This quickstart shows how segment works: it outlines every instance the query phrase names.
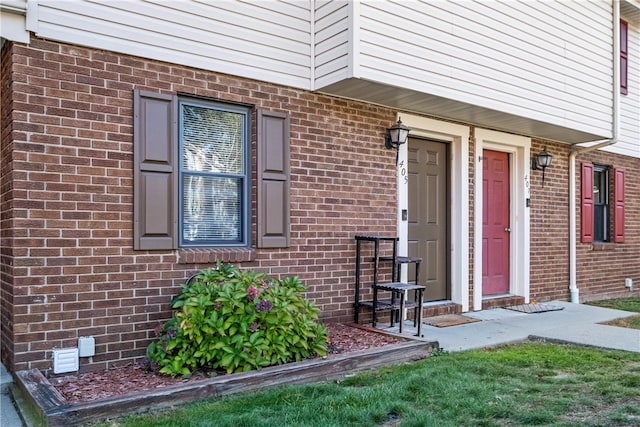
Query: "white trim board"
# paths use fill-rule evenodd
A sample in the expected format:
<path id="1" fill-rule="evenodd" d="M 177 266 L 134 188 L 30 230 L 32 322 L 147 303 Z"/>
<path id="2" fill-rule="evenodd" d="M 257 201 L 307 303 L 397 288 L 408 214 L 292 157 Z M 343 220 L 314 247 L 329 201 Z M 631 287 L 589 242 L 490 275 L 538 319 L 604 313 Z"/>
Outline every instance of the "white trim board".
<path id="1" fill-rule="evenodd" d="M 474 227 L 476 231 L 474 235 L 473 310 L 482 310 L 482 262 L 483 258 L 482 239 L 483 193 L 481 156 L 484 149 L 488 149 L 510 153 L 510 191 L 511 205 L 510 209 L 511 233 L 510 264 L 510 294 L 521 296 L 525 297 L 525 303 L 529 303 L 530 227 L 530 209 L 527 205 L 527 201 L 530 197 L 530 176 L 529 172 L 531 139 L 526 137 L 483 129 L 475 129 L 475 149 L 476 157 L 474 163 L 475 168 L 474 205 Z"/>
<path id="2" fill-rule="evenodd" d="M 424 137 L 450 143 L 451 171 L 450 193 L 451 197 L 451 242 L 450 246 L 451 276 L 451 301 L 461 305 L 464 312 L 469 311 L 469 235 L 468 231 L 469 217 L 469 190 L 468 186 L 469 166 L 469 143 L 470 127 L 408 114 L 398 115 L 410 129 L 410 136 Z M 398 221 L 399 255 L 407 255 L 408 247 L 408 221 L 402 221 L 401 212 L 408 207 L 408 184 L 402 180 L 400 165 L 407 162 L 407 144 L 400 146 L 398 174 Z M 403 269 L 403 280 L 406 280 L 406 269 Z"/>

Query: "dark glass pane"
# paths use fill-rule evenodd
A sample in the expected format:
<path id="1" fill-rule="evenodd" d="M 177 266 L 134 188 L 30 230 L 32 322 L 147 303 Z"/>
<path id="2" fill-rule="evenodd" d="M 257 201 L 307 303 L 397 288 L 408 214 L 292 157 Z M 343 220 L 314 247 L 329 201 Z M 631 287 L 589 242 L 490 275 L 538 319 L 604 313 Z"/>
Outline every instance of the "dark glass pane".
<path id="1" fill-rule="evenodd" d="M 603 242 L 608 241 L 608 232 L 609 226 L 607 212 L 608 206 L 604 205 L 596 204 L 594 207 L 594 240 L 596 241 Z"/>
<path id="2" fill-rule="evenodd" d="M 606 170 L 597 170 L 597 168 L 594 172 L 594 204 L 604 204 L 608 203 L 607 196 L 607 179 L 608 174 L 607 174 Z"/>

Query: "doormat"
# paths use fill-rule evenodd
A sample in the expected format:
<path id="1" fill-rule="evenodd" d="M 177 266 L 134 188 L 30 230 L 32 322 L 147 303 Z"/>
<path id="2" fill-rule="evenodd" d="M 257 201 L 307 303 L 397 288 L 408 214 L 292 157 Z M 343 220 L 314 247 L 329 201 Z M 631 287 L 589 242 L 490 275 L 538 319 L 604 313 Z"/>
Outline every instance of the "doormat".
<path id="1" fill-rule="evenodd" d="M 424 324 L 441 328 L 446 327 L 454 326 L 464 324 L 478 322 L 482 320 L 456 314 L 446 314 L 427 318 L 423 321 Z"/>
<path id="2" fill-rule="evenodd" d="M 506 309 L 520 312 L 528 314 L 540 313 L 544 312 L 564 310 L 564 307 L 551 305 L 547 304 L 541 304 L 537 303 L 535 304 L 525 304 L 503 307 Z"/>

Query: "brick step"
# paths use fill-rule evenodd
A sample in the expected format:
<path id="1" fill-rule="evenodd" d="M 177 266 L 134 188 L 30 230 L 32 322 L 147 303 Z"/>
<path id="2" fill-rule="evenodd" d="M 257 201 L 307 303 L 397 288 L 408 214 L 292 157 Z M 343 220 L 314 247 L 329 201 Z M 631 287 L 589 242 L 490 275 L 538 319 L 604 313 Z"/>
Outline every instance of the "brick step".
<path id="1" fill-rule="evenodd" d="M 505 296 L 487 298 L 483 299 L 482 304 L 482 309 L 485 310 L 495 308 L 505 307 L 515 305 L 519 305 L 524 304 L 525 300 L 522 296 L 507 295 Z"/>
<path id="2" fill-rule="evenodd" d="M 423 319 L 427 317 L 432 317 L 447 314 L 457 314 L 462 313 L 462 305 L 454 303 L 450 301 L 442 301 L 444 302 L 428 303 L 423 306 Z"/>

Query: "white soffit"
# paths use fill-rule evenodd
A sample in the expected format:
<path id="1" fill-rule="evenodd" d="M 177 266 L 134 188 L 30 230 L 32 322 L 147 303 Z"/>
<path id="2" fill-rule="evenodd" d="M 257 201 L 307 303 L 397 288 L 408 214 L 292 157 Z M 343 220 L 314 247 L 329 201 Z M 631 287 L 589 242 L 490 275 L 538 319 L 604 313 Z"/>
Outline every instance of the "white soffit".
<path id="1" fill-rule="evenodd" d="M 513 113 L 503 112 L 475 105 L 417 91 L 366 80 L 352 78 L 339 81 L 318 90 L 318 91 L 342 97 L 370 102 L 405 111 L 425 114 L 445 119 L 453 120 L 501 131 L 572 144 L 610 138 L 612 135 L 599 135 L 594 133 L 586 132 L 518 115 Z"/>
<path id="2" fill-rule="evenodd" d="M 640 0 L 621 0 L 620 3 L 620 7 L 621 15 L 626 19 L 636 24 L 640 23 Z"/>

